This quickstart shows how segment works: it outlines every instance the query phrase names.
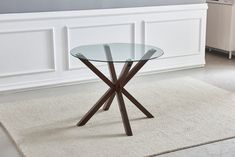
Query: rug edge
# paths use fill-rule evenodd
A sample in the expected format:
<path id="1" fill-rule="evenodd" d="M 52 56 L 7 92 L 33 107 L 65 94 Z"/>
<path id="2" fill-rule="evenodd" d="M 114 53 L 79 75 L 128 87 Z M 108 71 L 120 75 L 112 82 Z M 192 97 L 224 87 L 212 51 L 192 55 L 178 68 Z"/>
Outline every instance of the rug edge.
<path id="1" fill-rule="evenodd" d="M 165 151 L 158 153 L 150 155 L 144 156 L 147 157 L 155 157 L 157 156 L 171 153 L 184 150 L 193 148 L 207 145 L 220 142 L 225 141 L 232 139 L 235 139 L 235 134 L 234 136 L 223 138 L 215 140 L 210 141 L 197 144 L 188 146 L 186 146 L 179 148 L 174 149 Z"/>

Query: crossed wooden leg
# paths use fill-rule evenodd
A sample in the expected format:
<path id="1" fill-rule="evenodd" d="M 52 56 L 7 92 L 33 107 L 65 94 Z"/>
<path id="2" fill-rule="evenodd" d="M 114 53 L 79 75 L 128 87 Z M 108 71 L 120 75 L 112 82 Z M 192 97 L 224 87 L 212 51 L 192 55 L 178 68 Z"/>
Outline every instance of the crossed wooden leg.
<path id="1" fill-rule="evenodd" d="M 153 115 L 138 102 L 124 87 L 128 82 L 143 66 L 148 60 L 155 52 L 155 50 L 150 50 L 143 56 L 143 60 L 140 60 L 131 70 L 131 67 L 133 63 L 132 61 L 126 61 L 126 62 L 118 79 L 117 77 L 112 59 L 111 53 L 110 49 L 108 45 L 104 45 L 104 50 L 105 48 L 106 55 L 108 62 L 110 74 L 112 78 L 112 81 L 111 81 L 99 71 L 96 67 L 83 57 L 80 57 L 80 60 L 88 67 L 100 78 L 110 87 L 110 89 L 106 91 L 106 92 L 96 103 L 85 115 L 78 123 L 77 126 L 82 126 L 86 124 L 89 120 L 101 107 L 103 104 L 103 110 L 108 110 L 115 96 L 116 95 L 122 119 L 126 134 L 129 136 L 132 136 L 132 132 L 123 97 L 123 94 L 141 111 L 149 118 L 153 118 Z"/>

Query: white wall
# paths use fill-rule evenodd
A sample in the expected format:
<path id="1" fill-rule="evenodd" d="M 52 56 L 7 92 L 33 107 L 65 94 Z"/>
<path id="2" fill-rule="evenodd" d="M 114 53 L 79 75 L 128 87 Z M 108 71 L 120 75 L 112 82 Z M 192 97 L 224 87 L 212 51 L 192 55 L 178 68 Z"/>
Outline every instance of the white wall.
<path id="1" fill-rule="evenodd" d="M 69 50 L 76 46 L 87 44 L 117 42 L 140 43 L 144 43 L 157 46 L 164 50 L 165 54 L 161 58 L 151 61 L 143 68 L 142 72 L 151 72 L 201 66 L 205 65 L 205 38 L 206 14 L 207 4 L 196 4 L 194 5 L 168 6 L 148 7 L 125 9 L 114 9 L 91 11 L 80 11 L 41 13 L 0 15 L 0 91 L 29 88 L 48 85 L 68 83 L 92 79 L 97 77 L 80 62 L 69 54 Z M 102 63 L 98 63 L 99 68 L 108 74 L 106 64 Z"/>

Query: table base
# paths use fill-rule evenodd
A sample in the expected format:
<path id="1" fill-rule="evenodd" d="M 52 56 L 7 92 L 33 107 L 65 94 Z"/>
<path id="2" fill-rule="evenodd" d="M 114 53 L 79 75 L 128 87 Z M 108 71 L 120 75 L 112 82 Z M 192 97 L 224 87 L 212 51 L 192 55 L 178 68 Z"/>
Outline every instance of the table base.
<path id="1" fill-rule="evenodd" d="M 131 136 L 133 135 L 132 132 L 129 120 L 124 101 L 123 96 L 123 94 L 141 111 L 149 118 L 153 118 L 154 116 L 137 101 L 124 87 L 129 81 L 143 66 L 148 60 L 156 51 L 157 50 L 150 50 L 143 56 L 143 60 L 141 60 L 131 69 L 133 62 L 128 60 L 126 62 L 123 68 L 119 77 L 118 79 L 117 77 L 113 62 L 111 62 L 112 58 L 111 53 L 109 46 L 105 45 L 104 47 L 105 49 L 106 55 L 109 61 L 108 63 L 110 74 L 112 78 L 112 82 L 103 74 L 90 62 L 86 59 L 80 59 L 82 58 L 86 58 L 83 56 L 78 58 L 91 70 L 111 88 L 106 91 L 106 92 L 96 103 L 84 116 L 78 123 L 77 126 L 81 126 L 85 125 L 94 114 L 103 106 L 103 110 L 107 111 L 111 105 L 113 100 L 116 95 L 117 98 L 119 107 L 123 123 L 125 129 L 126 135 Z"/>

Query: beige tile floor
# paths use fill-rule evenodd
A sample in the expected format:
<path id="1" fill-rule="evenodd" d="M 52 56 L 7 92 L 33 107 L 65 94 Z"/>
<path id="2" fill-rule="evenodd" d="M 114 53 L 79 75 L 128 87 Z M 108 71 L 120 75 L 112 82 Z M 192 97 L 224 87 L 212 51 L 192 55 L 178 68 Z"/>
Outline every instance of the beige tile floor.
<path id="1" fill-rule="evenodd" d="M 145 76 L 139 76 L 142 77 L 149 77 L 149 79 L 156 79 L 160 80 L 169 78 L 189 76 L 202 80 L 208 83 L 216 86 L 230 91 L 235 93 L 235 56 L 232 60 L 228 60 L 226 55 L 213 52 L 206 54 L 206 59 L 207 63 L 204 68 L 200 68 L 185 70 L 164 73 Z M 166 154 L 160 155 L 158 157 L 235 157 L 235 139 L 227 140 L 215 143 L 187 149 Z M 3 128 L 2 129 L 0 125 L 0 157 L 21 157 L 20 153 L 17 150 L 13 143 L 5 132 Z M 46 89 L 37 90 L 12 94 L 8 94 L 0 95 L 0 101 L 7 101 L 10 99 L 18 97 L 19 99 L 23 95 L 34 96 L 38 93 L 47 93 L 49 94 L 69 90 L 77 87 L 75 86 L 64 86 L 66 87 L 61 87 Z M 138 80 L 138 77 L 134 78 Z"/>

